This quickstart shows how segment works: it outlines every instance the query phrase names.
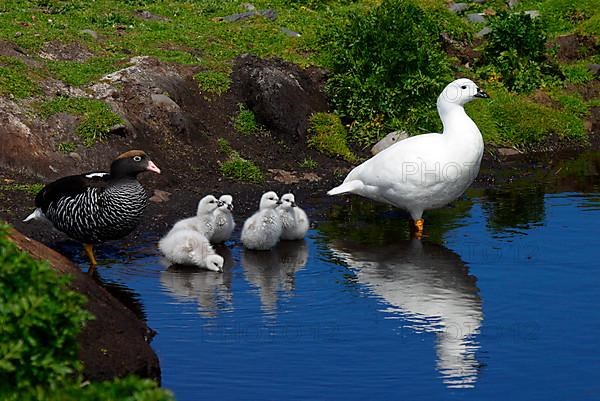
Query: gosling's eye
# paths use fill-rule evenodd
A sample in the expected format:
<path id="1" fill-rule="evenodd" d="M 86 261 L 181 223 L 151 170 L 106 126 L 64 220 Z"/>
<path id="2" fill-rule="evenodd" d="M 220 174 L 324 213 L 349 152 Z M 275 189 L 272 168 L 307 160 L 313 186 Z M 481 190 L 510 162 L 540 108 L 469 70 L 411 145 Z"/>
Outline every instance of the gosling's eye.
<path id="1" fill-rule="evenodd" d="M 462 85 L 464 86 L 460 86 L 462 87 L 460 88 L 464 90 L 468 88 L 467 87 L 466 85 Z"/>
<path id="2" fill-rule="evenodd" d="M 133 159 L 135 162 L 140 162 L 142 159 L 142 157 L 140 156 L 134 156 Z"/>

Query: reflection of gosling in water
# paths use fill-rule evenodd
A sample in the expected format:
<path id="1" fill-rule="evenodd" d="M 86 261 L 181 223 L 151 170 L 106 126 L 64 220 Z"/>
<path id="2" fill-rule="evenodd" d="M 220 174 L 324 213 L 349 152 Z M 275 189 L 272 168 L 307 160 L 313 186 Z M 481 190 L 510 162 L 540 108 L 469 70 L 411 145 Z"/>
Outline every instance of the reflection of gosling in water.
<path id="1" fill-rule="evenodd" d="M 262 195 L 260 202 L 259 210 L 244 222 L 241 235 L 241 240 L 246 248 L 256 250 L 267 250 L 272 248 L 279 241 L 282 230 L 282 223 L 279 213 L 274 209 L 281 204 L 276 193 L 271 191 Z"/>
<path id="2" fill-rule="evenodd" d="M 214 212 L 215 220 L 215 229 L 214 233 L 210 239 L 212 243 L 220 243 L 228 240 L 230 237 L 235 227 L 235 222 L 232 215 L 233 207 L 233 197 L 230 195 L 223 195 L 218 199 L 221 204 Z"/>
<path id="3" fill-rule="evenodd" d="M 288 193 L 281 196 L 281 204 L 277 209 L 280 215 L 282 222 L 282 230 L 281 239 L 286 240 L 296 240 L 303 239 L 309 227 L 309 221 L 306 214 L 295 202 L 294 194 Z"/>
<path id="4" fill-rule="evenodd" d="M 168 260 L 173 263 L 185 265 L 195 265 L 213 271 L 221 272 L 223 267 L 224 260 L 220 255 L 216 254 L 210 243 L 206 237 L 194 230 L 188 229 L 173 230 L 160 240 L 159 244 L 159 248 Z"/>
<path id="5" fill-rule="evenodd" d="M 222 203 L 212 195 L 208 195 L 199 200 L 196 217 L 195 216 L 178 221 L 172 228 L 171 232 L 181 229 L 191 229 L 198 232 L 210 240 L 215 230 L 215 217 L 214 213 L 221 204 Z"/>

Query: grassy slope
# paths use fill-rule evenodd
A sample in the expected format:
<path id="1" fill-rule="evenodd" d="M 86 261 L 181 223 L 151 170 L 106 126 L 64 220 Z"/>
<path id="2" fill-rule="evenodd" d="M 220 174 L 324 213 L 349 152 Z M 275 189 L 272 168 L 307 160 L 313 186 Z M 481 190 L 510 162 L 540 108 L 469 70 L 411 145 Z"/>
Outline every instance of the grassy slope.
<path id="1" fill-rule="evenodd" d="M 219 17 L 245 11 L 238 1 L 225 0 L 187 1 L 165 0 L 28 0 L 5 0 L 0 5 L 0 38 L 13 42 L 38 61 L 39 66 L 29 67 L 16 57 L 0 56 L 0 95 L 22 98 L 39 95 L 40 90 L 36 83 L 50 76 L 75 86 L 82 86 L 105 74 L 125 65 L 133 55 L 151 55 L 165 61 L 199 65 L 205 70 L 195 77 L 203 88 L 220 94 L 228 88 L 232 59 L 243 53 L 250 52 L 262 56 L 278 56 L 301 65 L 327 65 L 327 55 L 320 53 L 319 34 L 329 25 L 344 20 L 347 14 L 363 12 L 376 5 L 378 1 L 338 2 L 263 0 L 252 2 L 257 9 L 274 9 L 278 19 L 253 18 L 234 23 L 220 21 Z M 518 130 L 509 131 L 503 128 L 510 125 L 498 119 L 508 117 L 520 123 L 507 107 L 513 101 L 533 107 L 543 115 L 555 114 L 554 108 L 531 106 L 532 97 L 508 94 L 500 87 L 495 89 L 502 99 L 472 108 L 475 121 L 489 128 L 485 134 L 487 142 L 503 145 L 520 145 L 539 135 L 554 134 L 571 136 L 577 140 L 583 139 L 583 124 L 576 124 L 571 121 L 574 114 L 568 106 L 561 111 L 569 122 L 562 125 L 573 131 L 557 132 L 555 120 L 541 117 L 542 132 L 521 136 Z M 596 10 L 600 8 L 600 0 L 580 0 L 573 2 L 563 0 L 527 1 L 520 2 L 519 9 L 539 8 L 549 17 L 552 34 L 576 31 L 589 35 L 598 35 Z M 40 57 L 40 52 L 48 41 L 79 42 L 94 54 L 84 62 L 48 60 Z M 592 55 L 587 60 L 563 66 L 567 80 L 547 89 L 555 94 L 567 83 L 584 83 L 592 78 L 584 68 L 588 61 L 599 61 L 598 56 Z M 302 37 L 289 37 L 280 31 L 281 26 L 302 33 Z M 147 11 L 161 18 L 145 19 L 139 11 Z M 486 3 L 486 7 L 500 7 L 502 2 L 494 0 Z M 91 30 L 98 34 L 97 39 L 83 30 Z M 102 119 L 112 121 L 110 116 L 103 115 Z M 471 11 L 480 11 L 475 4 Z M 596 102 L 583 105 L 588 108 Z M 579 117 L 586 115 L 579 110 Z"/>

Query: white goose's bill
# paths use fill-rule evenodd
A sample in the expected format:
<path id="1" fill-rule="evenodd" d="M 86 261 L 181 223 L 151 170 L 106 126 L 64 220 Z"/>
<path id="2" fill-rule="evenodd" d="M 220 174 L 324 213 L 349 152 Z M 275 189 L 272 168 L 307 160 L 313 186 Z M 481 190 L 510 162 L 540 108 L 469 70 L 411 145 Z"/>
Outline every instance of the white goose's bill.
<path id="1" fill-rule="evenodd" d="M 161 174 L 161 170 L 150 160 L 149 162 L 148 160 L 148 165 L 146 169 L 146 170 L 157 173 L 157 174 Z"/>

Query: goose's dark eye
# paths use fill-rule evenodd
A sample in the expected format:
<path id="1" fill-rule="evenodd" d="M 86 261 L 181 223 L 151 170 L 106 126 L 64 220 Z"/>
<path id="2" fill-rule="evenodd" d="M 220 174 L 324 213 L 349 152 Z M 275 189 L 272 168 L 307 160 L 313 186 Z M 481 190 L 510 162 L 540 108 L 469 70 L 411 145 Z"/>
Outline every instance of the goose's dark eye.
<path id="1" fill-rule="evenodd" d="M 140 162 L 142 159 L 142 157 L 140 156 L 134 156 L 133 159 L 135 162 Z"/>
<path id="2" fill-rule="evenodd" d="M 460 89 L 464 89 L 463 90 L 468 88 L 466 87 L 468 86 L 464 85 L 460 87 L 462 88 Z"/>

